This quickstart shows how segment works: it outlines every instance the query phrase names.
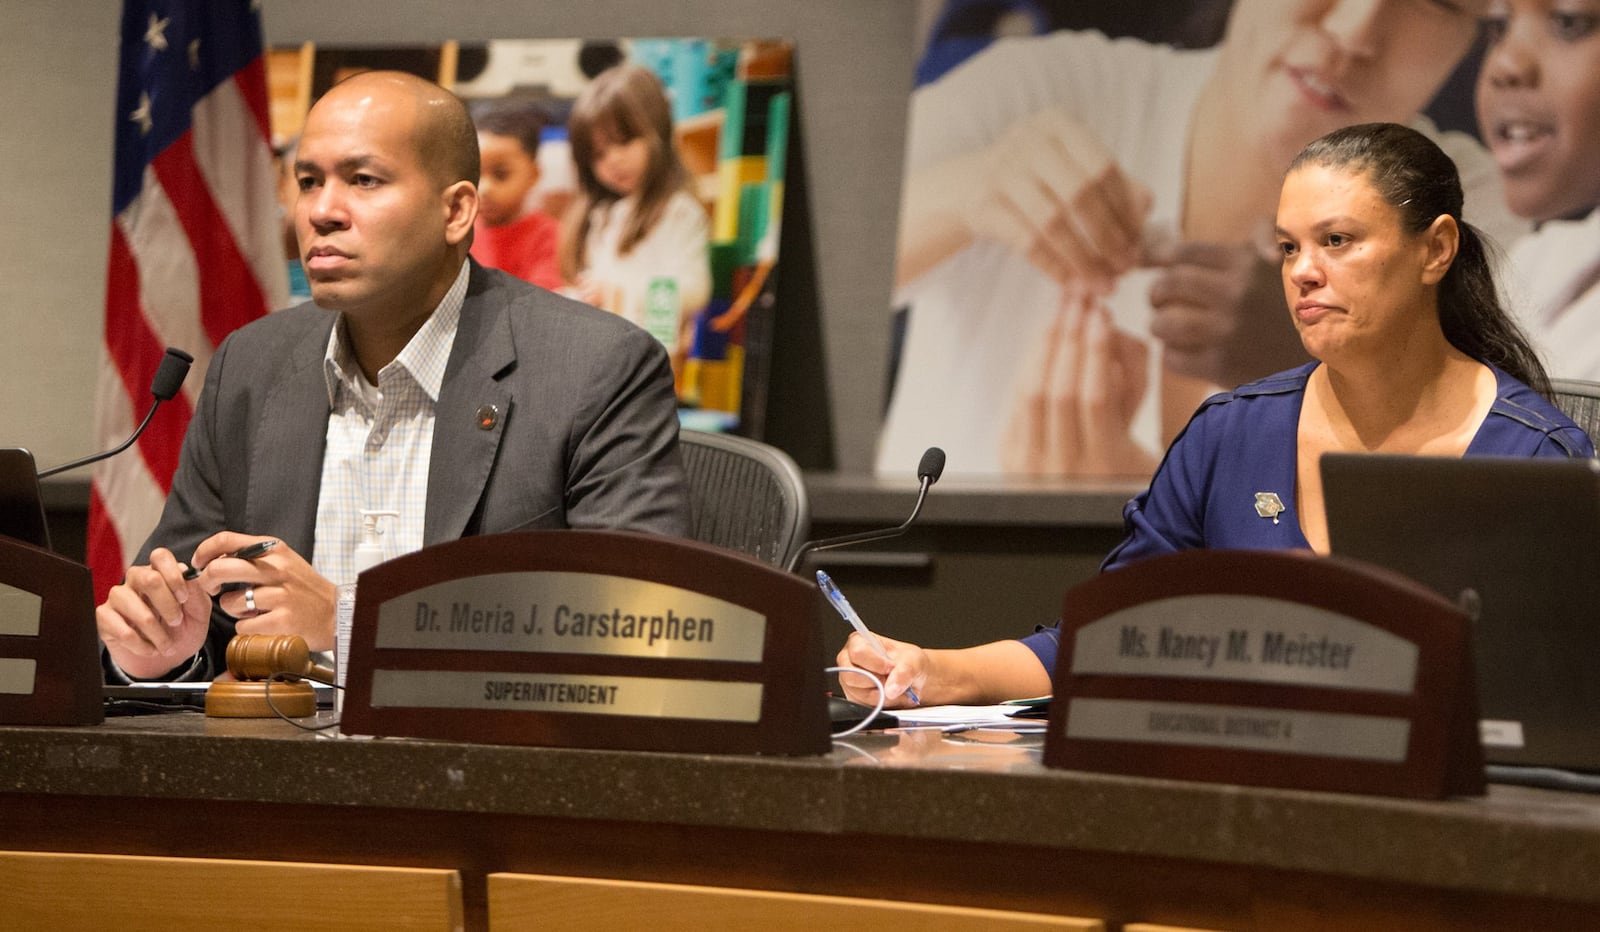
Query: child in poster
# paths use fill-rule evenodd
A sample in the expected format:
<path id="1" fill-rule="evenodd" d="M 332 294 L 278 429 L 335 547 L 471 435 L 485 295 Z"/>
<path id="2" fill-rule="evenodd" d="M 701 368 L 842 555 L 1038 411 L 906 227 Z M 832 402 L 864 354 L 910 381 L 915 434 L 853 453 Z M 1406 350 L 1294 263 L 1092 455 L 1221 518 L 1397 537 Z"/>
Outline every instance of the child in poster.
<path id="1" fill-rule="evenodd" d="M 1508 207 L 1538 227 L 1509 248 L 1511 301 L 1554 378 L 1600 379 L 1600 210 L 1600 65 L 1600 4 L 1569 5 L 1542 0 L 1511 0 L 1492 4 L 1484 23 L 1488 47 L 1477 85 L 1476 101 L 1480 130 L 1501 171 Z"/>
<path id="2" fill-rule="evenodd" d="M 578 179 L 578 193 L 568 211 L 563 229 L 561 270 L 580 299 L 619 314 L 650 331 L 670 349 L 675 373 L 681 374 L 690 349 L 695 318 L 709 298 L 708 225 L 705 211 L 687 189 L 687 175 L 673 144 L 671 109 L 659 79 L 647 67 L 621 64 L 598 75 L 576 99 L 567 127 Z"/>
<path id="3" fill-rule="evenodd" d="M 538 157 L 539 141 L 546 122 L 541 109 L 533 102 L 508 99 L 477 108 L 473 118 L 477 127 L 482 169 L 479 186 L 480 207 L 471 254 L 484 265 L 500 269 L 539 286 L 554 290 L 563 284 L 558 260 L 560 229 L 557 220 L 528 204 L 529 196 L 541 179 Z"/>

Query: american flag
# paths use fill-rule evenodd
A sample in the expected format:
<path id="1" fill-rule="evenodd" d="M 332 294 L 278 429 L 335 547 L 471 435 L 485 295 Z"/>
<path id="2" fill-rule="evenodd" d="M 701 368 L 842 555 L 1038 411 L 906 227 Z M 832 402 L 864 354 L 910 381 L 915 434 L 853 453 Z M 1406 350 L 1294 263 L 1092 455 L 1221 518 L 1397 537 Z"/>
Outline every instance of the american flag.
<path id="1" fill-rule="evenodd" d="M 230 331 L 284 304 L 288 280 L 275 198 L 259 0 L 124 0 L 116 115 L 113 207 L 102 364 L 97 388 L 95 426 L 98 448 L 109 449 L 128 437 L 151 403 L 150 383 L 166 345 L 182 348 L 195 356 L 195 367 L 179 396 L 163 406 L 134 449 L 100 463 L 93 476 L 87 550 L 99 602 L 117 581 L 157 521 L 177 463 L 181 442 L 213 351 Z"/>

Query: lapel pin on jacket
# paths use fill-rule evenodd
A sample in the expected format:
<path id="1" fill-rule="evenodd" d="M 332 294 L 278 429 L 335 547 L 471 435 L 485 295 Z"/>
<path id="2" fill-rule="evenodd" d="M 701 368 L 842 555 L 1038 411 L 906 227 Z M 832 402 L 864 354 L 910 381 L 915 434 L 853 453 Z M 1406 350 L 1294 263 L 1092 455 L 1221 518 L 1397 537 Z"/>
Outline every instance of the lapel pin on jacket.
<path id="1" fill-rule="evenodd" d="M 1254 508 L 1259 517 L 1271 519 L 1274 525 L 1279 524 L 1279 517 L 1286 509 L 1276 492 L 1263 492 L 1257 491 L 1255 495 Z"/>
<path id="2" fill-rule="evenodd" d="M 499 421 L 500 413 L 497 406 L 493 404 L 484 404 L 477 409 L 476 416 L 476 423 L 480 430 L 489 431 L 494 430 Z"/>

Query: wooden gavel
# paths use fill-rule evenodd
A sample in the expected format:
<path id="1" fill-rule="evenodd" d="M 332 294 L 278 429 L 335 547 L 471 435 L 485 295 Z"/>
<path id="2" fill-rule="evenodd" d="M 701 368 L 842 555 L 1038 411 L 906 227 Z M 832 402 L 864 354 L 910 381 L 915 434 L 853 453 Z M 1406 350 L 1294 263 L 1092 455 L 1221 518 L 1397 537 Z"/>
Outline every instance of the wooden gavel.
<path id="1" fill-rule="evenodd" d="M 226 660 L 229 671 L 239 680 L 251 680 L 266 679 L 280 674 L 309 679 L 326 684 L 334 683 L 334 672 L 329 668 L 313 663 L 308 646 L 301 637 L 294 635 L 245 634 L 234 636 L 226 650 Z"/>
<path id="2" fill-rule="evenodd" d="M 334 683 L 334 671 L 313 662 L 308 646 L 301 637 L 294 635 L 245 634 L 234 636 L 226 650 L 227 669 L 237 679 L 213 681 L 206 694 L 206 715 L 211 717 L 268 718 L 281 714 L 291 718 L 310 717 L 316 714 L 316 695 L 308 679 L 327 684 Z"/>

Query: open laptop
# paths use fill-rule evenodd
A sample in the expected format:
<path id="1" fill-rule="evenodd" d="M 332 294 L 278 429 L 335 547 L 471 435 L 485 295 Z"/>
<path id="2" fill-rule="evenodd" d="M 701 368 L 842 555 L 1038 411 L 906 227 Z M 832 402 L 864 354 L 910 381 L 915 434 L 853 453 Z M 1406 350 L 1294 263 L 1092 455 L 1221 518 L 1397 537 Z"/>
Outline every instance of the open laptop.
<path id="1" fill-rule="evenodd" d="M 48 530 L 43 507 L 35 461 L 30 451 L 22 448 L 0 448 L 0 533 L 45 549 L 50 549 Z"/>
<path id="2" fill-rule="evenodd" d="M 1329 453 L 1321 462 L 1331 552 L 1391 568 L 1434 588 L 1475 615 L 1472 637 L 1486 760 L 1493 764 L 1513 764 L 1600 772 L 1600 516 L 1600 460 L 1483 457 L 1449 458 Z"/>

